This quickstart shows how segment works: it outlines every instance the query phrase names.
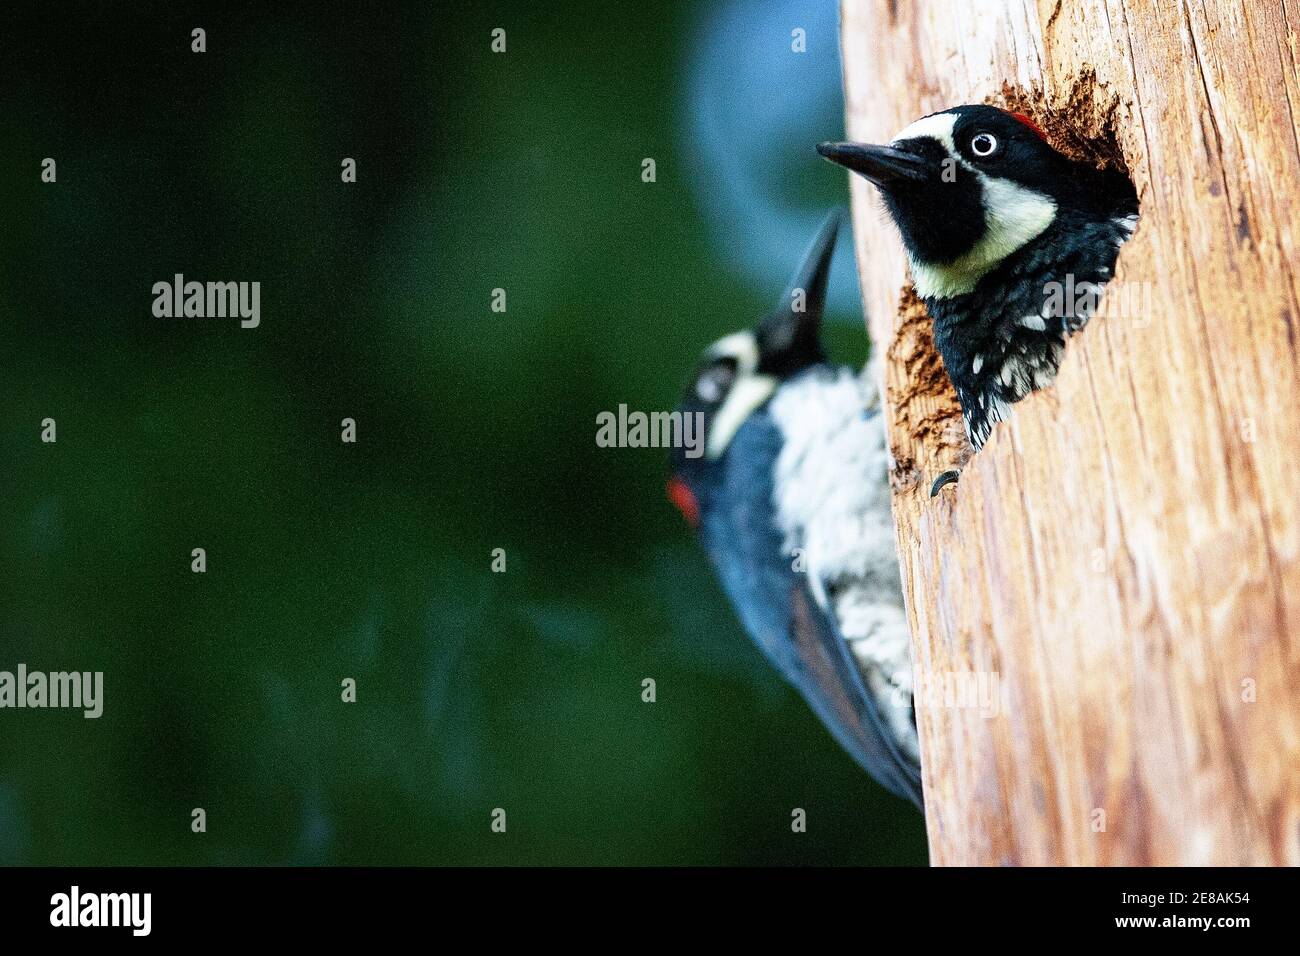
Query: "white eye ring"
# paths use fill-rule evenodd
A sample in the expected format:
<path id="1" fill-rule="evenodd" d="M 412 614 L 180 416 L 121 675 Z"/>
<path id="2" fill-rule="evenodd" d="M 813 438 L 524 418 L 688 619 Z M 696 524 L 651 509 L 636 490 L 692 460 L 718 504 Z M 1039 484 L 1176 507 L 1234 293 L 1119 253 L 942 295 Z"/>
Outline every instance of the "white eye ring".
<path id="1" fill-rule="evenodd" d="M 734 375 L 731 369 L 724 365 L 719 365 L 711 368 L 701 375 L 696 384 L 696 393 L 699 398 L 708 403 L 717 403 L 724 397 L 732 382 Z"/>
<path id="2" fill-rule="evenodd" d="M 970 145 L 973 154 L 979 157 L 986 157 L 995 152 L 998 147 L 998 142 L 994 136 L 988 133 L 980 133 L 972 138 Z"/>

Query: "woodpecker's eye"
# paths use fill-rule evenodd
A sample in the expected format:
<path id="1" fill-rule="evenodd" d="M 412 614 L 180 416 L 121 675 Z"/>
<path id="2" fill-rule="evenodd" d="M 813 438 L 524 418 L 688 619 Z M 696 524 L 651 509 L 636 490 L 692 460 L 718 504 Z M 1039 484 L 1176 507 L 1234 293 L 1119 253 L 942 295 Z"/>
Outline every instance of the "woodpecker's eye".
<path id="1" fill-rule="evenodd" d="M 973 137 L 970 144 L 973 154 L 978 157 L 987 157 L 994 153 L 998 147 L 998 143 L 995 137 L 988 133 L 979 133 Z"/>
<path id="2" fill-rule="evenodd" d="M 720 401 L 726 394 L 730 388 L 735 376 L 735 365 L 729 361 L 720 361 L 710 366 L 701 373 L 696 382 L 696 394 L 702 400 L 711 404 Z"/>

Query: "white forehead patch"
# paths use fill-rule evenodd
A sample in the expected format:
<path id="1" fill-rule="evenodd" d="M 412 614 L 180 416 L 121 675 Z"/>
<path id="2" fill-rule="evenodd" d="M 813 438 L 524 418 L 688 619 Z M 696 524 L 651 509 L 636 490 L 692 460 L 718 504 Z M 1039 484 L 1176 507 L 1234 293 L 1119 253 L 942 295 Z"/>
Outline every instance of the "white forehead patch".
<path id="1" fill-rule="evenodd" d="M 752 374 L 757 368 L 759 360 L 758 344 L 752 331 L 739 331 L 714 342 L 705 353 L 710 359 L 725 358 L 736 359 L 738 375 Z"/>
<path id="2" fill-rule="evenodd" d="M 893 142 L 929 136 L 943 144 L 951 155 L 958 156 L 953 135 L 953 129 L 958 117 L 953 113 L 938 113 L 916 121 L 901 131 L 893 138 Z"/>
<path id="3" fill-rule="evenodd" d="M 706 351 L 706 357 L 711 359 L 732 358 L 737 366 L 734 382 L 710 424 L 706 447 L 706 456 L 710 459 L 720 458 L 736 433 L 753 412 L 769 398 L 777 386 L 777 381 L 770 376 L 756 374 L 760 358 L 758 342 L 753 332 L 747 330 L 734 333 L 716 341 Z"/>

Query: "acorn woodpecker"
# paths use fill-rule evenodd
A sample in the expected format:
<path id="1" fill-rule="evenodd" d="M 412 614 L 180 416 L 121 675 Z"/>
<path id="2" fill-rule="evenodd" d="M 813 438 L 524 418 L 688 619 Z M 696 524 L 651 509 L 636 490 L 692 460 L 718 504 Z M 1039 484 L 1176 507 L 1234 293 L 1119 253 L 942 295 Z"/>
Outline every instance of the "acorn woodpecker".
<path id="1" fill-rule="evenodd" d="M 829 364 L 821 345 L 820 326 L 839 217 L 834 213 L 826 222 L 778 307 L 752 329 L 725 337 L 706 350 L 678 411 L 703 416 L 704 454 L 693 458 L 676 448 L 672 454 L 668 496 L 700 534 L 704 546 L 746 630 L 767 657 L 802 696 L 843 747 L 886 789 L 921 805 L 918 739 L 913 711 L 909 629 L 905 615 L 888 484 L 889 456 L 874 375 Z"/>
<path id="2" fill-rule="evenodd" d="M 1137 192 L 1125 173 L 1070 159 L 1049 145 L 1044 134 L 1028 117 L 989 106 L 969 104 L 926 116 L 901 131 L 889 145 L 822 143 L 817 148 L 820 155 L 865 177 L 880 189 L 886 208 L 898 228 L 909 259 L 914 287 L 933 322 L 935 341 L 960 400 L 969 440 L 978 452 L 995 423 L 1007 419 L 1011 404 L 1054 381 L 1068 336 L 1080 330 L 1094 311 L 1103 286 L 1112 276 L 1118 250 L 1137 228 Z M 932 493 L 957 474 L 950 471 L 936 480 Z"/>

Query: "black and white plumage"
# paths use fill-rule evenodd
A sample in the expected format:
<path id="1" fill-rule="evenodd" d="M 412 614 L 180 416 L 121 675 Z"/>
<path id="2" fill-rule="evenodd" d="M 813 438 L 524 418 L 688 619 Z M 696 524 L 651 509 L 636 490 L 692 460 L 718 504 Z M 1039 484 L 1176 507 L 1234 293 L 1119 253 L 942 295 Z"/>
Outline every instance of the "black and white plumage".
<path id="1" fill-rule="evenodd" d="M 989 106 L 961 106 L 922 118 L 901 131 L 888 146 L 828 142 L 817 147 L 822 156 L 861 174 L 878 186 L 908 254 L 914 285 L 934 324 L 935 341 L 960 400 L 970 442 L 978 451 L 995 424 L 1006 419 L 1010 405 L 1054 381 L 1068 337 L 1084 326 L 1094 310 L 1102 288 L 1112 278 L 1119 247 L 1137 228 L 1137 193 L 1125 174 L 1069 159 L 1048 145 L 1042 132 L 1026 117 Z"/>
<path id="2" fill-rule="evenodd" d="M 695 460 L 674 452 L 669 495 L 697 529 L 725 589 L 751 638 L 803 697 L 843 747 L 884 787 L 921 805 L 919 749 L 913 711 L 909 632 L 904 608 L 887 476 L 890 464 L 873 369 L 860 374 L 827 363 L 820 341 L 820 323 L 838 216 L 828 220 L 778 309 L 751 330 L 728 336 L 707 350 L 680 409 L 705 415 L 705 455 Z"/>

